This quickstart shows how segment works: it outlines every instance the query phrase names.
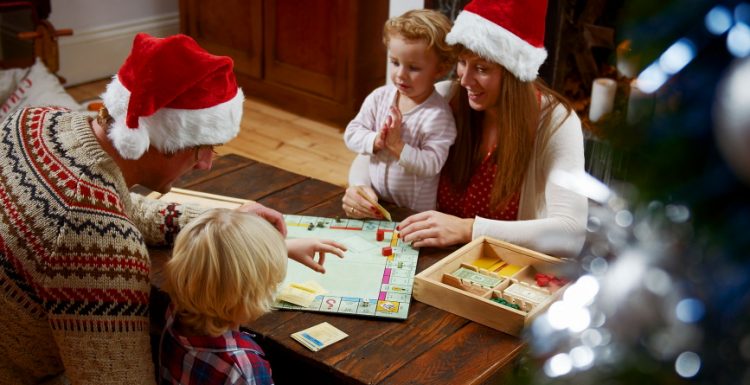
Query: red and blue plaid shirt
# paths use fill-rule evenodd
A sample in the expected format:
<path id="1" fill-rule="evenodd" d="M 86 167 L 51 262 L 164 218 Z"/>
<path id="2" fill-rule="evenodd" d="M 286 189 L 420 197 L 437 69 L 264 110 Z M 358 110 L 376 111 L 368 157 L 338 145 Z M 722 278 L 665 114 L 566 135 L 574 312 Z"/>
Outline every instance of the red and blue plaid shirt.
<path id="1" fill-rule="evenodd" d="M 186 385 L 199 384 L 203 385 L 212 384 L 232 384 L 269 385 L 273 384 L 270 365 L 263 357 L 264 353 L 260 347 L 252 338 L 249 333 L 236 331 L 228 331 L 218 337 L 202 336 L 194 336 L 188 337 L 180 335 L 172 326 L 174 321 L 171 311 L 167 311 L 167 327 L 162 336 L 160 359 L 161 365 L 160 370 L 161 384 L 177 384 Z"/>

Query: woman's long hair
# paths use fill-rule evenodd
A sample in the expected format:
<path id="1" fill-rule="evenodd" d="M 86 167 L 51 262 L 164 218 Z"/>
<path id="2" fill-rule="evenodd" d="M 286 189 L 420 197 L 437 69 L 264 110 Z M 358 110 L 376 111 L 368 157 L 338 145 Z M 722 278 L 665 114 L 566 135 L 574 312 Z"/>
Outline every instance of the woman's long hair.
<path id="1" fill-rule="evenodd" d="M 491 211 L 504 207 L 513 196 L 520 191 L 527 173 L 533 151 L 543 149 L 546 142 L 559 125 L 552 126 L 552 112 L 558 104 L 562 104 L 570 115 L 572 109 L 562 96 L 545 85 L 541 78 L 529 83 L 521 80 L 501 66 L 500 90 L 497 105 L 489 108 L 497 108 L 498 118 L 496 125 L 498 132 L 498 143 L 493 155 L 497 166 L 490 202 Z M 457 131 L 457 138 L 450 151 L 446 165 L 447 175 L 455 188 L 461 191 L 465 190 L 476 169 L 484 159 L 485 154 L 480 153 L 479 148 L 482 137 L 483 121 L 485 114 L 471 109 L 466 89 L 459 89 L 455 115 Z"/>

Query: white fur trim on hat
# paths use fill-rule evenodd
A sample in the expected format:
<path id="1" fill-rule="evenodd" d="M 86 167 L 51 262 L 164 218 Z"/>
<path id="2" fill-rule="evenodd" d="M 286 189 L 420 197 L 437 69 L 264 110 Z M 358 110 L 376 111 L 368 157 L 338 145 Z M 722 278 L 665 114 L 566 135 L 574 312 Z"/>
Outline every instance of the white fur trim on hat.
<path id="1" fill-rule="evenodd" d="M 462 11 L 457 17 L 453 26 L 446 38 L 446 42 L 451 45 L 460 44 L 482 57 L 502 65 L 522 81 L 531 81 L 537 78 L 539 68 L 547 57 L 546 49 L 534 46 L 497 24 L 469 11 Z"/>
<path id="2" fill-rule="evenodd" d="M 224 144 L 238 135 L 243 109 L 244 95 L 240 87 L 232 99 L 214 106 L 202 109 L 186 109 L 162 108 L 150 116 L 139 118 L 139 127 L 135 129 L 128 128 L 126 124 L 127 110 L 131 92 L 121 84 L 116 74 L 102 96 L 103 102 L 114 121 L 109 129 L 108 136 L 121 156 L 126 159 L 139 159 L 151 145 L 165 153 L 171 153 L 194 146 Z"/>

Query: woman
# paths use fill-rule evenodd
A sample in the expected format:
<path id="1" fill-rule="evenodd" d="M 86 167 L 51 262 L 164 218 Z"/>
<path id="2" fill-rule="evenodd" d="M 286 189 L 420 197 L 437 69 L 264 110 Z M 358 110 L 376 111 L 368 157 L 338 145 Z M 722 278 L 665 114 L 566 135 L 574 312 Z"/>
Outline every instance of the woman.
<path id="1" fill-rule="evenodd" d="M 574 174 L 584 172 L 583 138 L 579 119 L 561 97 L 537 80 L 538 69 L 547 55 L 543 46 L 546 1 L 497 0 L 476 0 L 466 5 L 446 39 L 448 43 L 456 45 L 460 52 L 457 68 L 458 81 L 447 87 L 456 120 L 458 135 L 442 173 L 438 194 L 438 211 L 428 211 L 413 215 L 399 224 L 403 239 L 417 247 L 441 247 L 470 242 L 474 238 L 485 235 L 560 257 L 572 257 L 579 253 L 584 240 L 587 211 L 587 198 L 552 183 L 550 176 L 553 171 L 559 170 Z M 351 217 L 362 217 L 371 212 L 371 205 L 350 186 L 343 199 L 343 208 Z M 366 172 L 363 159 L 357 158 L 350 172 L 350 185 L 357 186 Z"/>

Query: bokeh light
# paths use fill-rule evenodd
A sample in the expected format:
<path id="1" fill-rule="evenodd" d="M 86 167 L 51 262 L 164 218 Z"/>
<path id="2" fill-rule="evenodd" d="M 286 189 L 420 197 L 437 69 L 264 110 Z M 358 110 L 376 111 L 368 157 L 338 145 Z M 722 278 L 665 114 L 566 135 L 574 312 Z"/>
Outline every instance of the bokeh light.
<path id="1" fill-rule="evenodd" d="M 732 24 L 732 15 L 728 8 L 721 5 L 717 5 L 710 10 L 706 15 L 704 20 L 706 28 L 708 31 L 715 35 L 721 35 L 731 28 Z"/>

